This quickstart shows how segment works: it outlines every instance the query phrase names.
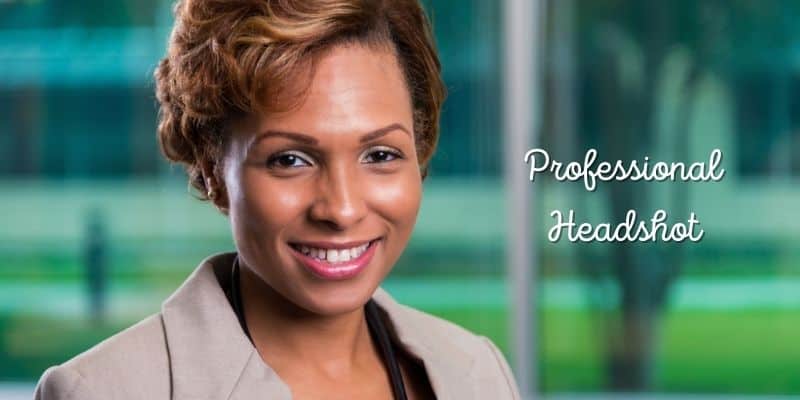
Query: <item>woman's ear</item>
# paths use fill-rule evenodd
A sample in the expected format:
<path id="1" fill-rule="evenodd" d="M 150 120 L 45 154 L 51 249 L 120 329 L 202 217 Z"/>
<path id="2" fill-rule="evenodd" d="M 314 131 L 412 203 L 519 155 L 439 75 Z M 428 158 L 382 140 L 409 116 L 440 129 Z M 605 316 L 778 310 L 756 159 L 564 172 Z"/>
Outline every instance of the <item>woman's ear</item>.
<path id="1" fill-rule="evenodd" d="M 223 172 L 217 163 L 211 162 L 205 162 L 200 167 L 206 192 L 205 195 L 218 209 L 222 213 L 227 216 L 229 208 L 229 201 L 224 181 L 221 177 Z"/>

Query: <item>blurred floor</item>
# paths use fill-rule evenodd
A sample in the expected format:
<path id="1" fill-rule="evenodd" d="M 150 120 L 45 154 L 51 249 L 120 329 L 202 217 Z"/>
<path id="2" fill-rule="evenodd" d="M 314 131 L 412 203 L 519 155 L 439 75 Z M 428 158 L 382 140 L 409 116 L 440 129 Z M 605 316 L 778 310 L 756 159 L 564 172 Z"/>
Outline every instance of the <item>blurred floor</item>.
<path id="1" fill-rule="evenodd" d="M 610 394 L 555 394 L 538 397 L 538 400 L 783 400 L 796 399 L 796 397 L 788 396 L 751 396 L 729 395 L 714 395 L 650 394 L 633 395 L 629 394 Z M 33 398 L 34 384 L 8 383 L 0 383 L 0 400 L 29 400 Z"/>
<path id="2" fill-rule="evenodd" d="M 29 383 L 24 384 L 22 383 L 0 383 L 0 399 L 5 400 L 31 400 L 33 397 L 34 385 Z"/>

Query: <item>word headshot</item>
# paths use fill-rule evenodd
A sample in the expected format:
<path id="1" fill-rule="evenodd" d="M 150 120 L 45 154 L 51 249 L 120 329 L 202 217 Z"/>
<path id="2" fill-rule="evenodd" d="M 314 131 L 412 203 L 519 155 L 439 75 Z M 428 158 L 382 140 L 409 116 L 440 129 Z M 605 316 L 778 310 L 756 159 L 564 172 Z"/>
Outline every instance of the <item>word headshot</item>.
<path id="1" fill-rule="evenodd" d="M 678 181 L 687 182 L 719 182 L 725 177 L 725 169 L 720 166 L 724 155 L 717 147 L 710 152 L 707 162 L 694 162 L 688 165 L 683 162 L 669 162 L 661 161 L 651 162 L 650 157 L 646 156 L 641 160 L 598 161 L 598 151 L 592 148 L 586 151 L 583 161 L 560 162 L 552 159 L 546 150 L 539 148 L 532 148 L 525 153 L 523 160 L 529 167 L 529 181 L 534 182 L 537 175 L 549 172 L 557 182 L 571 182 L 582 181 L 585 189 L 590 193 L 596 190 L 598 181 L 607 182 L 613 181 L 650 182 Z M 646 242 L 660 240 L 666 242 L 682 242 L 687 239 L 692 242 L 699 242 L 704 236 L 704 230 L 698 229 L 700 222 L 695 213 L 691 211 L 687 220 L 668 226 L 666 210 L 658 209 L 649 221 L 638 221 L 637 211 L 632 209 L 627 211 L 625 220 L 616 225 L 606 222 L 595 225 L 587 222 L 579 223 L 575 221 L 575 210 L 568 210 L 566 220 L 561 210 L 553 210 L 550 214 L 556 221 L 554 226 L 548 231 L 548 241 L 557 242 L 561 239 L 563 231 L 570 242 Z"/>

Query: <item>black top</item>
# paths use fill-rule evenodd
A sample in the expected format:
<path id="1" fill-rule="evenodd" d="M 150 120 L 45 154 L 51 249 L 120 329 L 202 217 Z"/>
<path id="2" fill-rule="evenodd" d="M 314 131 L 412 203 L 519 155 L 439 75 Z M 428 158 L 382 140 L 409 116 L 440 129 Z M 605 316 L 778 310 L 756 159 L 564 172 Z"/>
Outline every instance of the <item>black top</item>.
<path id="1" fill-rule="evenodd" d="M 395 355 L 395 350 L 388 333 L 379 314 L 378 306 L 372 298 L 364 305 L 365 316 L 372 339 L 377 342 L 383 360 L 388 370 L 392 387 L 393 396 L 395 400 L 407 400 L 403 379 L 400 370 L 399 363 Z M 241 326 L 251 343 L 253 342 L 248 329 L 245 318 L 243 308 L 239 285 L 239 267 L 238 256 L 236 256 L 233 263 L 229 290 L 226 293 L 233 307 Z"/>

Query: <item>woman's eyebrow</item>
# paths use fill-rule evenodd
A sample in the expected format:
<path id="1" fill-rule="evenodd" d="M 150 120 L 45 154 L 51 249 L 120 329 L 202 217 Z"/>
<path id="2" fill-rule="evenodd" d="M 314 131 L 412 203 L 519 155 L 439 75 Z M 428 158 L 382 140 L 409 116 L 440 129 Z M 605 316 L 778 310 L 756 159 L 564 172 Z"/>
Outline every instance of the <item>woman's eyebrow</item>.
<path id="1" fill-rule="evenodd" d="M 405 128 L 402 124 L 398 123 L 394 123 L 387 126 L 368 133 L 361 137 L 360 142 L 365 143 L 374 140 L 383 136 L 395 130 L 400 130 L 404 132 L 410 136 L 412 136 L 409 130 Z"/>
<path id="2" fill-rule="evenodd" d="M 295 132 L 276 130 L 268 130 L 257 135 L 253 141 L 251 147 L 264 139 L 271 137 L 281 137 L 285 138 L 309 145 L 316 145 L 319 141 L 312 136 L 306 134 Z M 360 143 L 365 143 L 381 137 L 395 130 L 400 130 L 411 136 L 411 132 L 399 123 L 393 123 L 382 128 L 375 130 L 364 135 L 359 139 Z"/>

